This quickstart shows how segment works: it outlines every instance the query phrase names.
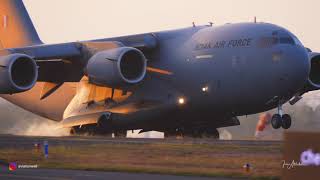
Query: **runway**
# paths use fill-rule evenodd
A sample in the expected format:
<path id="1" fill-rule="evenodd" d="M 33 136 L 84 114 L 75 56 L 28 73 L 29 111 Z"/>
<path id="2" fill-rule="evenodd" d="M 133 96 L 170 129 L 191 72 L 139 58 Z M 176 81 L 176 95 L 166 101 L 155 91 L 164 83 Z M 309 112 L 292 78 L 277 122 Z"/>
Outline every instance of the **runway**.
<path id="1" fill-rule="evenodd" d="M 236 145 L 263 146 L 274 145 L 281 145 L 283 141 L 268 141 L 246 140 L 225 140 L 203 139 L 192 139 L 194 138 L 176 139 L 172 138 L 166 139 L 139 138 L 110 138 L 95 136 L 73 136 L 53 137 L 31 136 L 21 136 L 1 134 L 0 137 L 0 148 L 11 147 L 29 147 L 34 145 L 34 143 L 43 143 L 43 141 L 48 141 L 50 145 L 80 145 L 103 144 L 149 144 L 153 143 L 162 144 L 197 144 L 220 145 L 229 145 L 227 144 Z"/>
<path id="2" fill-rule="evenodd" d="M 218 178 L 196 177 L 175 176 L 169 175 L 141 174 L 126 173 L 112 172 L 85 171 L 74 170 L 42 169 L 19 169 L 13 172 L 8 171 L 6 167 L 0 166 L 0 179 L 17 180 L 69 180 L 73 179 L 80 180 L 88 180 L 86 179 L 95 180 L 151 180 L 149 179 L 156 180 L 239 180 L 241 179 L 227 178 Z"/>
<path id="3" fill-rule="evenodd" d="M 277 167 L 273 167 L 274 162 L 280 162 L 280 153 L 279 149 L 282 145 L 282 141 L 254 141 L 199 139 L 186 138 L 184 139 L 148 139 L 128 138 L 116 139 L 103 137 L 81 136 L 49 137 L 4 135 L 0 135 L 0 179 L 41 179 L 45 180 L 58 179 L 86 179 L 139 180 L 172 180 L 239 180 L 236 178 L 219 178 L 224 177 L 224 173 L 243 173 L 242 166 L 246 161 L 251 162 L 258 167 L 255 170 L 258 176 L 278 175 L 278 173 L 263 173 L 277 171 Z M 14 171 L 8 171 L 8 162 L 16 162 L 20 165 L 26 164 L 30 165 L 36 164 L 40 167 L 33 169 L 24 169 L 18 168 Z M 49 143 L 50 159 L 45 159 L 43 155 L 43 144 L 45 140 Z M 42 146 L 40 151 L 35 151 L 35 144 Z M 270 161 L 272 165 L 264 165 L 265 160 Z M 221 163 L 226 163 L 228 166 L 221 166 Z M 244 163 L 242 157 L 247 157 Z M 265 171 L 265 167 L 270 170 Z M 194 176 L 185 176 L 192 174 Z"/>

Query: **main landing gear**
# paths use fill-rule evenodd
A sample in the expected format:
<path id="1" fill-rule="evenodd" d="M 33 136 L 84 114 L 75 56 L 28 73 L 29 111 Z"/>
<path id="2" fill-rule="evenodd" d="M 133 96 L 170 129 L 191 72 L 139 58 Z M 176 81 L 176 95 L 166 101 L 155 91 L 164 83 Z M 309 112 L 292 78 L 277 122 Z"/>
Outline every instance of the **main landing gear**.
<path id="1" fill-rule="evenodd" d="M 165 138 L 169 138 L 172 137 L 177 138 L 181 137 L 181 138 L 185 137 L 200 138 L 206 138 L 219 139 L 219 133 L 217 129 L 216 128 L 202 127 L 191 127 L 187 128 L 180 128 L 164 131 L 164 134 Z"/>
<path id="2" fill-rule="evenodd" d="M 271 122 L 273 128 L 275 129 L 279 129 L 281 127 L 284 129 L 289 129 L 291 126 L 291 116 L 287 114 L 283 114 L 282 107 L 282 105 L 279 105 L 278 108 L 278 114 L 274 114 L 272 117 Z"/>

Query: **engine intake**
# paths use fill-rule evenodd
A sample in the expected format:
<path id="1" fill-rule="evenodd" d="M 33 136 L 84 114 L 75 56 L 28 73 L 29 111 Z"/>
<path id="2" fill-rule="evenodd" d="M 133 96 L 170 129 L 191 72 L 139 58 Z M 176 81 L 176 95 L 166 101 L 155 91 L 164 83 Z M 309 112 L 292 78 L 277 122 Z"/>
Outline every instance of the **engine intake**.
<path id="1" fill-rule="evenodd" d="M 146 73 L 146 58 L 140 50 L 134 48 L 128 47 L 121 47 L 96 53 L 88 62 L 86 71 L 88 76 L 91 83 L 104 86 L 121 87 L 126 85 L 130 85 L 141 82 L 144 78 Z"/>
<path id="2" fill-rule="evenodd" d="M 309 80 L 308 78 L 309 83 L 309 87 L 310 86 L 314 89 L 320 89 L 320 53 L 311 53 L 310 56 L 310 61 L 311 67 L 309 75 Z"/>
<path id="3" fill-rule="evenodd" d="M 38 77 L 38 73 L 37 66 L 35 60 L 28 56 L 24 54 L 13 54 L 9 55 L 0 57 L 0 94 L 12 94 L 26 91 L 32 88 L 36 83 Z"/>

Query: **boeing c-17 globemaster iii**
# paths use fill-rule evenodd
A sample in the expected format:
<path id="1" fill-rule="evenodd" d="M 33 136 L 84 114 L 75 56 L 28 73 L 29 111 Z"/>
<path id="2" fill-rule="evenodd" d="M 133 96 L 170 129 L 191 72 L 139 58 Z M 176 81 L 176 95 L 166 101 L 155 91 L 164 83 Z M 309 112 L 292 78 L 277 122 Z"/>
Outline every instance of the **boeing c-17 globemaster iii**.
<path id="1" fill-rule="evenodd" d="M 281 127 L 287 130 L 291 125 L 291 117 L 283 112 L 282 105 L 289 101 L 292 105 L 301 99 L 303 94 L 320 88 L 320 54 L 313 52 L 304 46 L 293 33 L 279 26 L 266 23 L 240 23 L 217 26 L 211 25 L 195 26 L 174 30 L 86 41 L 56 44 L 45 44 L 41 41 L 21 0 L 0 0 L 0 49 L 0 89 L 1 97 L 23 108 L 41 116 L 60 122 L 63 127 L 71 129 L 70 133 L 77 134 L 87 133 L 94 134 L 113 134 L 117 137 L 124 136 L 127 130 L 156 131 L 164 132 L 165 136 L 179 135 L 197 137 L 220 137 L 216 128 L 239 125 L 237 116 L 248 115 L 278 108 L 278 113 L 272 116 L 272 126 L 277 129 Z"/>

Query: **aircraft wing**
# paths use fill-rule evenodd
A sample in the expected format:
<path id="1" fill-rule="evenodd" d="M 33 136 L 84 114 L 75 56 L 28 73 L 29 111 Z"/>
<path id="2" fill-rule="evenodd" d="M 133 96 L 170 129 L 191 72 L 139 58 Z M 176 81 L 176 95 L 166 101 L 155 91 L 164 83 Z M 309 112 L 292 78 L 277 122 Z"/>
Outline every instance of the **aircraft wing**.
<path id="1" fill-rule="evenodd" d="M 123 95 L 130 94 L 120 88 L 116 85 L 123 83 L 132 84 L 140 82 L 146 76 L 146 71 L 162 74 L 170 74 L 170 72 L 146 66 L 154 50 L 158 48 L 157 33 L 149 33 L 103 39 L 56 44 L 43 44 L 39 37 L 28 13 L 21 0 L 0 0 L 1 11 L 4 15 L 3 19 L 4 23 L 0 30 L 0 97 L 4 98 L 9 101 L 25 109 L 50 119 L 60 121 L 63 117 L 64 112 L 74 97 L 78 95 L 78 84 L 83 77 L 91 78 L 88 86 L 93 85 L 99 85 L 104 87 L 102 96 L 97 92 L 91 89 L 88 90 L 90 96 L 85 98 L 77 107 L 87 106 L 102 99 L 102 101 L 110 99 L 114 101 L 121 101 Z M 127 52 L 130 52 L 123 64 L 125 75 L 118 73 L 122 71 L 116 61 Z M 109 111 L 120 112 L 127 108 L 118 106 L 112 108 L 108 107 Z M 138 64 L 135 68 L 141 72 L 133 74 L 132 65 Z M 142 107 L 131 104 L 131 110 Z M 103 54 L 97 58 L 91 58 L 99 54 Z M 105 109 L 98 112 L 105 112 Z M 135 59 L 129 61 L 126 59 Z M 116 86 L 118 89 L 114 90 Z"/>
<path id="2" fill-rule="evenodd" d="M 1 97 L 2 97 L 30 111 L 34 112 L 50 119 L 61 120 L 64 111 L 71 99 L 75 94 L 75 88 L 70 91 L 66 84 L 75 83 L 74 87 L 81 79 L 85 74 L 86 65 L 91 57 L 98 52 L 107 50 L 122 46 L 130 47 L 138 49 L 143 53 L 148 60 L 151 60 L 148 56 L 157 46 L 156 36 L 152 33 L 118 37 L 110 39 L 103 39 L 90 41 L 76 42 L 49 45 L 41 44 L 32 45 L 19 48 L 9 48 L 0 50 L 0 57 L 6 57 L 15 54 L 27 55 L 35 60 L 36 64 L 38 67 L 38 76 L 36 80 L 38 82 L 32 89 L 15 94 L 13 93 L 1 93 Z M 26 103 L 26 98 L 30 99 Z M 59 91 L 60 95 L 55 94 Z M 52 114 L 52 112 L 56 112 L 56 114 Z M 149 72 L 155 70 L 151 69 Z M 59 103 L 57 100 L 59 97 Z"/>
<path id="3" fill-rule="evenodd" d="M 0 51 L 0 55 L 5 55 L 18 53 L 27 55 L 35 59 L 39 68 L 39 74 L 38 81 L 43 82 L 53 82 L 57 83 L 66 82 L 77 82 L 81 79 L 84 74 L 84 68 L 87 63 L 88 59 L 92 56 L 97 52 L 114 48 L 121 46 L 133 47 L 139 49 L 147 55 L 149 51 L 155 49 L 157 45 L 157 41 L 155 36 L 152 32 L 148 34 L 142 34 L 105 39 L 89 41 L 66 43 L 61 44 L 43 45 L 43 44 L 18 48 L 4 49 Z"/>

